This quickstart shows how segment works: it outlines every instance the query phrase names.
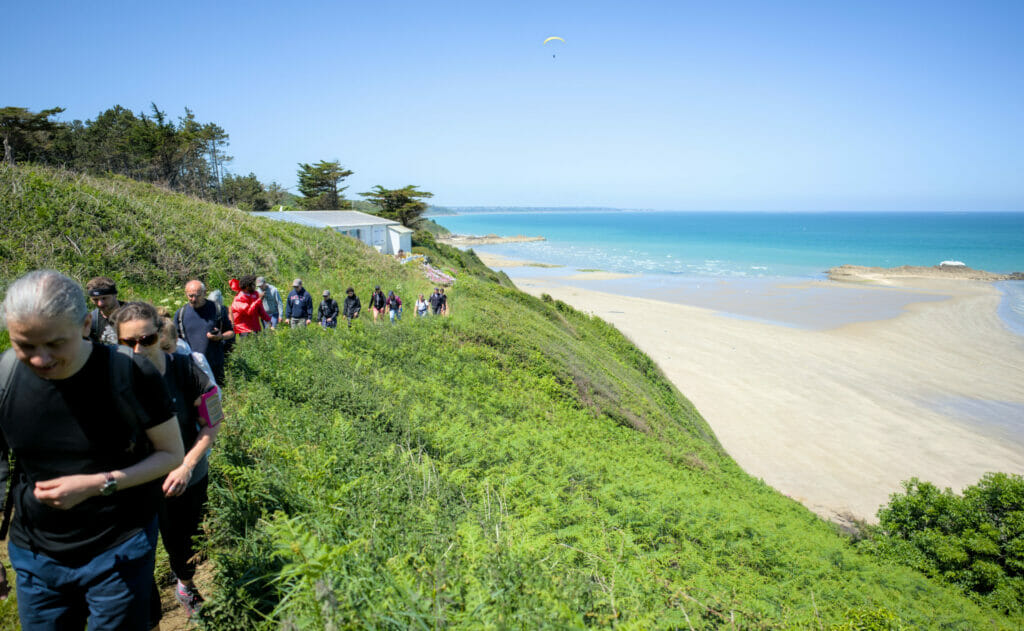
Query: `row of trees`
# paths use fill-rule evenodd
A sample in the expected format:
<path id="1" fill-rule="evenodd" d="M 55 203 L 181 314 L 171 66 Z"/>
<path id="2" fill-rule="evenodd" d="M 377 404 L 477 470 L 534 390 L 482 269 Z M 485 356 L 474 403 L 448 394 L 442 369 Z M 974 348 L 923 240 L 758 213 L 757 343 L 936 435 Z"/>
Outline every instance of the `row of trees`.
<path id="1" fill-rule="evenodd" d="M 373 190 L 360 194 L 367 201 L 355 202 L 345 199 L 343 181 L 354 173 L 336 161 L 320 161 L 314 164 L 299 163 L 297 197 L 275 182 L 265 186 L 253 172 L 243 176 L 229 173 L 225 167 L 234 159 L 225 153 L 230 136 L 216 123 L 201 123 L 189 109 L 175 121 L 152 103 L 149 113 L 135 113 L 118 105 L 101 112 L 95 119 L 65 123 L 53 119 L 65 109 L 57 107 L 36 112 L 20 107 L 0 107 L 0 137 L 3 143 L 3 161 L 8 164 L 25 161 L 54 165 L 82 172 L 119 174 L 139 180 L 153 182 L 177 191 L 235 206 L 243 210 L 264 211 L 274 207 L 316 209 L 358 209 L 399 221 L 415 228 L 428 205 L 422 200 L 433 196 L 411 185 L 398 189 L 386 189 L 378 185 Z"/>
<path id="2" fill-rule="evenodd" d="M 0 107 L 0 134 L 3 140 L 5 162 L 26 161 L 55 165 L 83 172 L 120 174 L 134 179 L 158 183 L 172 189 L 210 199 L 220 199 L 224 167 L 232 158 L 225 153 L 229 135 L 218 124 L 200 122 L 189 108 L 175 121 L 153 103 L 150 112 L 137 114 L 118 105 L 101 112 L 95 119 L 66 123 L 53 120 L 54 116 L 64 111 L 59 107 L 36 112 L 19 107 Z"/>

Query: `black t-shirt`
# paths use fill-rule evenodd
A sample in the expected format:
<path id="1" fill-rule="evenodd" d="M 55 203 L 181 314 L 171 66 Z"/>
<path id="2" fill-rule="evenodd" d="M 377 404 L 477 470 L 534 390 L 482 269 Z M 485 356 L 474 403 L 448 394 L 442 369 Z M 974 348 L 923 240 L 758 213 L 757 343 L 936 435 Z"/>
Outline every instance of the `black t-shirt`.
<path id="1" fill-rule="evenodd" d="M 174 353 L 167 355 L 167 365 L 163 378 L 164 384 L 171 399 L 181 431 L 184 448 L 186 452 L 194 445 L 200 431 L 198 411 L 194 404 L 196 398 L 214 387 L 207 376 L 195 363 L 191 356 Z"/>
<path id="2" fill-rule="evenodd" d="M 13 496 L 15 514 L 10 535 L 14 545 L 39 552 L 68 564 L 80 563 L 123 542 L 151 523 L 156 514 L 159 498 L 160 478 L 150 483 L 118 491 L 109 496 L 94 496 L 68 510 L 47 507 L 33 495 L 34 483 L 66 475 L 99 473 L 126 468 L 144 457 L 130 451 L 132 439 L 137 438 L 134 424 L 120 416 L 111 384 L 110 360 L 116 349 L 93 343 L 91 354 L 83 368 L 70 378 L 52 381 L 39 378 L 18 361 L 9 393 L 0 412 L 0 450 L 5 457 L 9 448 L 15 454 L 19 471 Z M 149 429 L 170 419 L 174 410 L 160 375 L 148 360 L 138 357 L 132 369 L 133 390 L 147 417 L 141 429 Z"/>
<path id="3" fill-rule="evenodd" d="M 226 310 L 224 308 L 222 317 L 218 319 L 218 305 L 212 301 L 208 300 L 197 310 L 190 305 L 186 305 L 182 308 L 180 316 L 185 333 L 185 339 L 193 350 L 205 355 L 211 366 L 218 369 L 223 367 L 225 362 L 224 345 L 222 341 L 210 341 L 206 335 L 215 328 L 219 328 L 222 333 L 233 330 L 230 320 L 226 317 Z"/>
<path id="4" fill-rule="evenodd" d="M 200 395 L 212 389 L 214 385 L 203 371 L 195 363 L 191 356 L 177 353 L 167 354 L 167 365 L 162 379 L 173 404 L 181 433 L 185 451 L 188 452 L 194 445 L 201 429 L 198 412 L 194 402 Z M 204 456 L 193 470 L 191 484 L 200 480 L 208 473 L 208 462 Z"/>

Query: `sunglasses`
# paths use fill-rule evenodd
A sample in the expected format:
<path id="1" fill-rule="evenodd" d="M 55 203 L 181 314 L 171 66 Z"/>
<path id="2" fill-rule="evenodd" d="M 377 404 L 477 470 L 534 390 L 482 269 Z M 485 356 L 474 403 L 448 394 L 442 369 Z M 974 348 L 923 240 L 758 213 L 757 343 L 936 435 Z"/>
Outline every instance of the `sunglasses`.
<path id="1" fill-rule="evenodd" d="M 135 348 L 136 345 L 147 347 L 151 346 L 157 342 L 160 334 L 156 333 L 151 334 L 135 338 L 119 338 L 120 344 Z"/>

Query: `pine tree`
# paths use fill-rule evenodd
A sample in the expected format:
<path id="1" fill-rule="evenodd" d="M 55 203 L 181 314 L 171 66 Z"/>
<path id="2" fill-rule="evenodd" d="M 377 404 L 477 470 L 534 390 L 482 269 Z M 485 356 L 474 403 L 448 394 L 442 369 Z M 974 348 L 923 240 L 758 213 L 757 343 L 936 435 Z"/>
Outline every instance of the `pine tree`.
<path id="1" fill-rule="evenodd" d="M 342 192 L 349 187 L 341 187 L 340 183 L 347 177 L 353 174 L 353 171 L 342 168 L 338 161 L 321 161 L 315 164 L 300 163 L 298 173 L 298 188 L 303 197 L 300 201 L 302 207 L 313 210 L 325 210 L 340 209 L 349 207 L 349 202 L 343 198 Z"/>

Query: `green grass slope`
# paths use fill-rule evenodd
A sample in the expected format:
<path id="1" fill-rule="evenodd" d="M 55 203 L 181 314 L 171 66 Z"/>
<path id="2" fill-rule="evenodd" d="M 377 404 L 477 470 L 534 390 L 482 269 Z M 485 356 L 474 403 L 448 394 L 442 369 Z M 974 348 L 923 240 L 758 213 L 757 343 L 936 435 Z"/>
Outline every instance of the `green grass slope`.
<path id="1" fill-rule="evenodd" d="M 430 258 L 456 272 L 451 317 L 415 320 L 409 307 L 401 324 L 374 324 L 364 317 L 350 330 L 287 330 L 240 341 L 231 362 L 227 400 L 230 416 L 214 454 L 207 542 L 218 588 L 202 616 L 207 628 L 568 628 L 613 626 L 630 629 L 674 628 L 1019 629 L 1024 620 L 1004 617 L 910 570 L 866 556 L 805 508 L 742 472 L 721 449 L 701 416 L 648 359 L 611 326 L 556 301 L 535 299 L 516 290 L 470 253 L 428 245 Z M 364 299 L 373 284 L 398 289 L 408 303 L 431 286 L 419 272 L 334 233 L 263 220 L 121 179 L 95 179 L 21 167 L 0 169 L 2 282 L 34 266 L 58 267 L 81 279 L 103 272 L 122 281 L 128 294 L 173 301 L 183 280 L 198 274 L 216 286 L 232 275 L 261 271 L 282 285 L 298 274 L 312 290 L 353 285 Z"/>

